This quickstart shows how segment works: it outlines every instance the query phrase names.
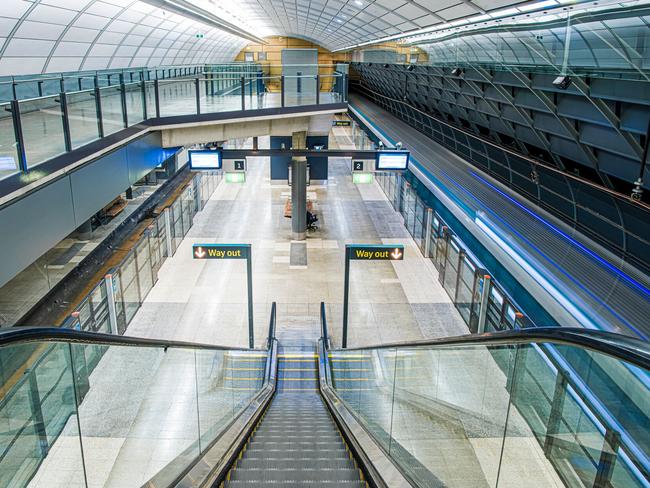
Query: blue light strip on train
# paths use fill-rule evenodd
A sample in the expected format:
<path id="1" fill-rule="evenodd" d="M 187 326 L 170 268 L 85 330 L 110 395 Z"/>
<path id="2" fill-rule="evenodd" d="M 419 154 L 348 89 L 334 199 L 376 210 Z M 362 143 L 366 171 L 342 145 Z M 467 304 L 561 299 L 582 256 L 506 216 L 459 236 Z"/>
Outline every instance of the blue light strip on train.
<path id="1" fill-rule="evenodd" d="M 645 294 L 650 296 L 650 289 L 644 286 L 625 273 L 620 270 L 591 250 L 549 222 L 544 219 L 522 204 L 504 192 L 484 178 L 473 171 L 470 173 L 476 178 L 488 186 L 546 226 L 572 243 L 573 245 L 611 271 L 618 275 L 628 284 L 633 286 Z"/>
<path id="2" fill-rule="evenodd" d="M 474 221 L 481 230 L 499 246 L 503 250 L 550 295 L 564 308 L 568 311 L 581 323 L 590 328 L 596 329 L 592 321 L 561 292 L 540 273 L 523 258 L 521 253 L 516 251 L 498 235 L 492 227 L 480 213 L 477 213 Z"/>
<path id="3" fill-rule="evenodd" d="M 580 289 L 605 308 L 615 317 L 633 332 L 642 339 L 646 340 L 649 338 L 624 317 L 617 312 L 608 304 L 595 294 L 579 281 L 551 259 L 536 246 L 514 228 L 497 213 L 452 178 L 442 170 L 440 170 L 457 188 L 466 194 L 469 198 L 474 200 L 483 208 L 503 224 L 507 229 L 526 243 L 550 264 L 571 281 Z M 603 328 L 591 320 L 590 323 L 598 328 Z"/>

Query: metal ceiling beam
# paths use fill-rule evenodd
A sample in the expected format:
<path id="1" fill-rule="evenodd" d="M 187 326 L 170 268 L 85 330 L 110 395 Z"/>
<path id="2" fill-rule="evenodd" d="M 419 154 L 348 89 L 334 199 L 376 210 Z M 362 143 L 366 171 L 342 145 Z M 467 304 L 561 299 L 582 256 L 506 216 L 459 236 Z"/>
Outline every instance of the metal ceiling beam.
<path id="1" fill-rule="evenodd" d="M 184 0 L 141 0 L 145 3 L 177 14 L 217 28 L 221 30 L 256 43 L 265 44 L 267 43 L 261 38 L 251 34 L 239 27 L 224 20 L 219 17 Z"/>

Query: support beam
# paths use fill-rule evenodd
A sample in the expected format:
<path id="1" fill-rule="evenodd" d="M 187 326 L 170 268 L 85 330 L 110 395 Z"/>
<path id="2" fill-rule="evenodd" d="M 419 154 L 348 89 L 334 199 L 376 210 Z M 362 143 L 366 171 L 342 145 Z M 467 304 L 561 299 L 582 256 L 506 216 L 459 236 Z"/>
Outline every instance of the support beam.
<path id="1" fill-rule="evenodd" d="M 292 184 L 291 188 L 292 230 L 292 236 L 294 240 L 305 240 L 307 227 L 306 221 L 307 203 L 306 192 L 307 162 L 306 158 L 294 158 L 291 163 L 291 172 Z"/>

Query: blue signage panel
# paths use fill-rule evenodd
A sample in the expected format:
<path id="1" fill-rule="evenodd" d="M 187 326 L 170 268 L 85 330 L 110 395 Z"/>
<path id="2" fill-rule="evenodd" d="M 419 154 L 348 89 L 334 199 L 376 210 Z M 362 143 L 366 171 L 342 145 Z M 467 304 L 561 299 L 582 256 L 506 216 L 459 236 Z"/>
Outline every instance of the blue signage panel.
<path id="1" fill-rule="evenodd" d="M 408 163 L 410 154 L 409 151 L 402 151 L 396 150 L 394 151 L 381 151 L 377 152 L 376 161 L 376 170 L 406 170 L 408 167 Z"/>
<path id="2" fill-rule="evenodd" d="M 195 170 L 217 170 L 222 168 L 222 155 L 220 150 L 189 150 L 189 161 L 190 169 Z"/>

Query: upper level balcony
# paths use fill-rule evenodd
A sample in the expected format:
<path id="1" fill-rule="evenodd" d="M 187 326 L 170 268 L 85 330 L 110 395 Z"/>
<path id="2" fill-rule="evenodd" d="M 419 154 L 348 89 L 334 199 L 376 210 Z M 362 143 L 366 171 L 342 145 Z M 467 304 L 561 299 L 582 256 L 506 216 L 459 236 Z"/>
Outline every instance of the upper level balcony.
<path id="1" fill-rule="evenodd" d="M 15 78 L 0 82 L 0 198 L 23 187 L 147 131 L 172 125 L 319 111 L 345 108 L 347 103 L 347 66 L 307 66 L 264 71 L 261 66 L 250 62 L 229 65 L 156 68 Z"/>

